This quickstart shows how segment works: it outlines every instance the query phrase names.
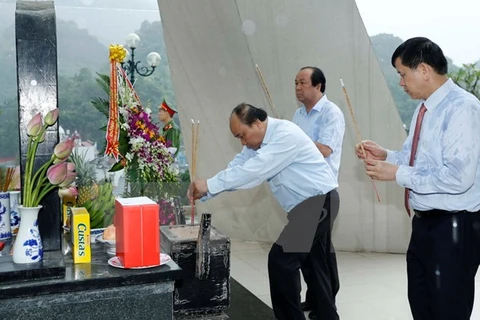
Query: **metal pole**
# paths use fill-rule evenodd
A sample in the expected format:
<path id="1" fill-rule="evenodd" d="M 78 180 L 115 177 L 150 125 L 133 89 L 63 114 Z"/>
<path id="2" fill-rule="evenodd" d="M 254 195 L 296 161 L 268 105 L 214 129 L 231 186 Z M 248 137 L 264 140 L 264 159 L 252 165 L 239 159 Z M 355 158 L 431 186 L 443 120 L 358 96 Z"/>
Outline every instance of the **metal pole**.
<path id="1" fill-rule="evenodd" d="M 134 54 L 135 48 L 131 48 L 131 58 L 129 62 L 130 76 L 130 81 L 132 85 L 133 86 L 134 86 L 135 80 L 135 63 Z"/>

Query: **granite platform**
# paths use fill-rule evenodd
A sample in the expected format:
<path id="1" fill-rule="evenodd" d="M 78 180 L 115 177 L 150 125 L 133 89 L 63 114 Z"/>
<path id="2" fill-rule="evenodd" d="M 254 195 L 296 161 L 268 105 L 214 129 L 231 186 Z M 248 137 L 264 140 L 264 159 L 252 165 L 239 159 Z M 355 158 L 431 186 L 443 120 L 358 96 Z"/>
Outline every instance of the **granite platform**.
<path id="1" fill-rule="evenodd" d="M 88 264 L 74 264 L 70 254 L 64 255 L 65 271 L 65 276 L 59 279 L 25 280 L 11 279 L 0 283 L 0 314 L 3 319 L 95 319 L 148 319 L 171 320 L 173 316 L 173 298 L 174 282 L 181 276 L 181 270 L 175 262 L 171 261 L 164 265 L 153 268 L 132 270 L 115 268 L 107 263 L 109 257 L 105 251 L 103 244 L 95 243 L 92 247 L 92 262 Z"/>

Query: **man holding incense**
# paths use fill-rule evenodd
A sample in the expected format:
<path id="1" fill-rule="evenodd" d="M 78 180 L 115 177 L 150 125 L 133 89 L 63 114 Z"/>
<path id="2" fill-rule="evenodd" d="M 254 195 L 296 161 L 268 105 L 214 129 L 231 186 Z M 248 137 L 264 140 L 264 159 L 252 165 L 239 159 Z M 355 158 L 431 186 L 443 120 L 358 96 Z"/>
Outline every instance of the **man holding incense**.
<path id="1" fill-rule="evenodd" d="M 292 121 L 298 125 L 312 140 L 331 168 L 338 183 L 338 175 L 341 159 L 342 146 L 345 130 L 345 121 L 344 116 L 340 108 L 328 99 L 325 93 L 326 85 L 326 77 L 320 68 L 308 66 L 300 69 L 295 78 L 295 91 L 298 101 L 303 104 L 295 113 Z M 339 289 L 339 280 L 336 256 L 331 239 L 331 231 L 335 220 L 338 214 L 340 201 L 338 192 L 334 188 L 327 197 L 323 208 L 330 213 L 330 229 L 326 239 L 329 250 L 326 257 L 327 264 L 320 264 L 324 269 L 318 270 L 325 278 L 330 279 L 329 286 L 316 293 L 310 284 L 310 264 L 306 264 L 302 271 L 307 287 L 306 298 L 302 305 L 304 311 L 310 311 L 309 319 L 316 319 L 317 310 L 324 310 L 324 305 L 335 304 L 335 297 Z M 317 318 L 322 319 L 321 315 Z M 317 299 L 316 295 L 320 295 Z"/>
<path id="2" fill-rule="evenodd" d="M 408 215 L 412 214 L 412 233 L 407 253 L 408 297 L 413 319 L 456 320 L 470 320 L 474 303 L 475 291 L 475 278 L 480 260 L 480 103 L 477 98 L 454 83 L 448 76 L 448 64 L 441 48 L 429 39 L 417 36 L 402 43 L 393 53 L 391 63 L 400 76 L 400 85 L 411 98 L 420 100 L 413 117 L 408 137 L 399 151 L 388 150 L 372 141 L 364 141 L 356 146 L 356 155 L 364 161 L 367 175 L 376 180 L 395 181 L 405 189 L 405 207 Z"/>
<path id="3" fill-rule="evenodd" d="M 271 299 L 275 317 L 280 320 L 304 320 L 305 316 L 300 305 L 300 270 L 307 262 L 308 258 L 312 255 L 312 285 L 316 290 L 325 287 L 326 280 L 318 270 L 325 268 L 317 264 L 326 263 L 326 239 L 330 226 L 328 212 L 322 209 L 327 195 L 338 186 L 336 178 L 330 167 L 311 139 L 296 125 L 289 121 L 270 118 L 264 110 L 242 102 L 232 112 L 230 118 L 230 129 L 233 135 L 241 141 L 243 148 L 228 165 L 226 169 L 221 171 L 208 180 L 196 180 L 191 183 L 187 195 L 192 203 L 196 199 L 206 200 L 223 192 L 241 189 L 250 189 L 267 180 L 274 195 L 288 215 L 288 222 L 271 248 L 268 257 L 268 267 Z M 340 319 L 333 303 L 322 311 L 322 319 L 331 320 Z"/>
<path id="4" fill-rule="evenodd" d="M 167 104 L 164 99 L 159 107 L 159 111 L 158 115 L 159 119 L 164 125 L 160 134 L 164 137 L 167 142 L 170 141 L 171 143 L 171 147 L 176 148 L 174 155 L 175 156 L 177 155 L 179 150 L 181 140 L 180 128 L 176 124 L 173 119 L 174 114 L 178 112 L 175 109 Z"/>

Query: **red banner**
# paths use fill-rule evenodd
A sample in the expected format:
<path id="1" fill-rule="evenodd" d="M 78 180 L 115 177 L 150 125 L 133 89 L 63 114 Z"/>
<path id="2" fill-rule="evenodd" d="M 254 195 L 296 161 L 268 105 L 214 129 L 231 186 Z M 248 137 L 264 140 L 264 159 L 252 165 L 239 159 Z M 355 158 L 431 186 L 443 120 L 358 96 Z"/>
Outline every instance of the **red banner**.
<path id="1" fill-rule="evenodd" d="M 106 137 L 106 146 L 105 155 L 110 155 L 114 157 L 116 161 L 118 161 L 119 151 L 119 123 L 118 100 L 118 81 L 117 66 L 117 62 L 111 59 L 110 91 L 109 118 L 107 126 Z"/>

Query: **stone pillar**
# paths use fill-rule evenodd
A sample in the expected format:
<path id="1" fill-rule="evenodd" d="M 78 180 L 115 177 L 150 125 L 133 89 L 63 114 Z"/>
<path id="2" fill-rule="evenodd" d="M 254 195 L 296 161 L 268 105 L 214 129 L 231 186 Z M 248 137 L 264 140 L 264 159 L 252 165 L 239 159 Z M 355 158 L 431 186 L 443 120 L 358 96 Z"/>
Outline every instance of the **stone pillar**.
<path id="1" fill-rule="evenodd" d="M 18 0 L 16 8 L 15 18 L 18 94 L 20 153 L 22 177 L 25 167 L 27 143 L 26 127 L 29 121 L 36 113 L 40 112 L 44 115 L 49 111 L 58 106 L 57 91 L 57 55 L 55 10 L 53 1 L 24 1 Z M 39 214 L 39 227 L 45 251 L 61 250 L 61 214 L 59 198 L 55 190 L 45 197 L 42 203 L 43 207 Z M 45 142 L 39 145 L 35 167 L 37 168 L 49 160 L 55 146 L 59 142 L 58 121 L 54 126 L 50 127 L 46 134 Z"/>

